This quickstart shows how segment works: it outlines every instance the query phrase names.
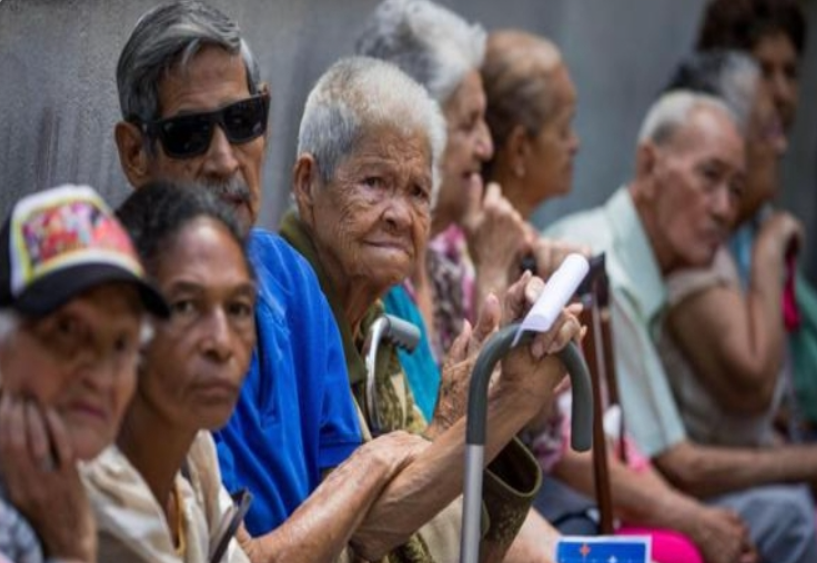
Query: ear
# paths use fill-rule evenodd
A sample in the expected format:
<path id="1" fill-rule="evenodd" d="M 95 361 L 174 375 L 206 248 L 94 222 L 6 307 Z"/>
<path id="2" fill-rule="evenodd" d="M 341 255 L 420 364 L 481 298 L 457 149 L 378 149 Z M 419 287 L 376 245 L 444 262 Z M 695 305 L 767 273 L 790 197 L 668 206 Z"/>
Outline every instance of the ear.
<path id="1" fill-rule="evenodd" d="M 652 196 L 658 172 L 660 167 L 660 150 L 652 141 L 647 141 L 639 144 L 636 155 L 636 173 L 637 183 L 641 188 L 645 196 Z"/>
<path id="2" fill-rule="evenodd" d="M 135 124 L 123 121 L 116 123 L 114 134 L 121 167 L 129 183 L 135 188 L 139 188 L 150 180 L 149 165 L 149 155 L 147 154 L 142 132 Z"/>
<path id="3" fill-rule="evenodd" d="M 533 151 L 531 146 L 532 140 L 524 126 L 518 124 L 511 131 L 506 141 L 506 146 L 508 162 L 511 171 L 514 176 L 521 178 L 525 176 L 528 165 L 528 160 Z"/>
<path id="4" fill-rule="evenodd" d="M 304 153 L 299 155 L 293 167 L 293 185 L 292 189 L 294 198 L 301 218 L 308 224 L 312 224 L 314 201 L 314 190 L 319 182 L 319 174 L 317 163 L 311 153 Z"/>

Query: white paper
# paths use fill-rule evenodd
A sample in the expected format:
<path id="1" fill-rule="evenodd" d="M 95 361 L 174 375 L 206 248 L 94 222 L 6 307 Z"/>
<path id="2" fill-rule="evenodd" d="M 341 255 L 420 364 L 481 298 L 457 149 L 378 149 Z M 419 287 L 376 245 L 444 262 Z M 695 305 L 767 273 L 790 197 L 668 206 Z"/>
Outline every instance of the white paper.
<path id="1" fill-rule="evenodd" d="M 562 310 L 571 299 L 589 270 L 589 264 L 586 258 L 579 254 L 570 254 L 563 261 L 557 270 L 551 275 L 536 302 L 523 320 L 515 336 L 513 346 L 517 344 L 523 333 L 527 331 L 538 332 L 546 332 L 551 328 Z"/>

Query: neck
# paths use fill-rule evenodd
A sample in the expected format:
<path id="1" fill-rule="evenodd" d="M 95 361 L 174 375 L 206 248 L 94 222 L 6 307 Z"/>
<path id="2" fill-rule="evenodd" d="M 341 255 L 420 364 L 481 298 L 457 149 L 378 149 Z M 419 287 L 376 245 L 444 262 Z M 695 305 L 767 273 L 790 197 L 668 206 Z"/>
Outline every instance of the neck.
<path id="1" fill-rule="evenodd" d="M 522 217 L 527 222 L 534 212 L 536 205 L 525 198 L 525 194 L 535 192 L 531 187 L 526 185 L 524 178 L 520 178 L 515 174 L 512 173 L 498 161 L 495 165 L 496 169 L 489 181 L 497 183 L 501 186 L 503 196 L 510 202 L 513 207 Z"/>
<path id="2" fill-rule="evenodd" d="M 117 445 L 145 480 L 157 501 L 167 515 L 168 503 L 176 474 L 181 468 L 196 434 L 194 429 L 183 429 L 164 418 L 146 403 L 137 391 L 124 419 L 117 441 Z"/>
<path id="3" fill-rule="evenodd" d="M 661 230 L 649 204 L 641 195 L 643 192 L 637 179 L 629 186 L 629 191 L 647 237 L 662 275 L 666 276 L 673 270 L 675 261 L 670 246 L 662 235 L 662 230 Z"/>
<path id="4" fill-rule="evenodd" d="M 361 322 L 367 311 L 388 289 L 371 284 L 366 276 L 349 276 L 334 257 L 326 254 L 323 249 L 316 245 L 316 249 L 319 261 L 336 295 L 343 307 L 344 315 L 350 326 L 353 336 L 356 336 Z"/>

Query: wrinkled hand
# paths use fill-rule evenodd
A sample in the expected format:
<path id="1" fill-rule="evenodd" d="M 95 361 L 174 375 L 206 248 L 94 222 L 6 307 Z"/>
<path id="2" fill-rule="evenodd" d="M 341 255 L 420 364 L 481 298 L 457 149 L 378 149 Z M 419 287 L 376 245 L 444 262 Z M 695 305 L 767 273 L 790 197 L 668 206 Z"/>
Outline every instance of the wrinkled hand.
<path id="1" fill-rule="evenodd" d="M 469 201 L 462 225 L 467 241 L 469 254 L 474 264 L 478 277 L 489 290 L 502 292 L 508 284 L 509 278 L 514 274 L 522 256 L 529 252 L 534 239 L 527 224 L 509 201 L 503 196 L 499 185 L 492 183 L 488 184 L 483 198 L 482 181 L 478 174 L 473 174 L 471 179 L 472 187 L 468 193 Z"/>
<path id="2" fill-rule="evenodd" d="M 404 431 L 392 431 L 365 443 L 355 451 L 354 456 L 366 456 L 373 471 L 378 469 L 384 472 L 390 479 L 411 463 L 430 443 L 421 437 Z"/>
<path id="3" fill-rule="evenodd" d="M 59 415 L 51 408 L 41 409 L 32 401 L 12 397 L 5 392 L 0 400 L 0 470 L 12 503 L 29 521 L 38 533 L 49 557 L 92 561 L 96 560 L 96 527 L 92 512 L 77 470 L 75 458 L 67 431 Z"/>
<path id="4" fill-rule="evenodd" d="M 737 514 L 728 509 L 715 507 L 707 507 L 698 518 L 698 531 L 694 534 L 693 539 L 700 549 L 707 563 L 759 563 L 759 557 L 749 538 L 748 529 Z"/>
<path id="5" fill-rule="evenodd" d="M 489 336 L 495 332 L 498 327 L 501 316 L 500 302 L 493 294 L 489 294 L 482 305 L 476 325 L 473 329 L 468 321 L 464 322 L 463 330 L 453 343 L 443 362 L 438 397 L 433 418 L 425 433 L 431 440 L 441 432 L 446 430 L 465 414 L 467 407 L 468 393 L 471 373 L 482 346 Z"/>
<path id="6" fill-rule="evenodd" d="M 568 255 L 576 253 L 581 255 L 588 259 L 592 256 L 592 252 L 590 248 L 584 245 L 576 245 L 565 241 L 536 236 L 533 245 L 533 255 L 536 265 L 536 275 L 544 280 L 548 279 L 562 263 Z"/>
<path id="7" fill-rule="evenodd" d="M 585 332 L 577 318 L 581 310 L 581 304 L 572 304 L 562 311 L 548 332 L 537 334 L 527 345 L 517 347 L 502 360 L 502 374 L 497 383 L 501 388 L 517 393 L 523 400 L 532 401 L 537 414 L 544 405 L 549 404 L 566 375 L 564 367 L 554 354 L 560 351 L 572 340 L 578 341 Z M 545 283 L 540 279 L 527 272 L 507 290 L 503 312 L 503 325 L 521 320 L 542 293 Z"/>
<path id="8" fill-rule="evenodd" d="M 801 222 L 790 213 L 783 211 L 776 211 L 763 223 L 758 238 L 757 244 L 764 245 L 775 257 L 782 258 L 791 249 L 795 251 L 803 247 L 804 235 L 804 230 Z"/>

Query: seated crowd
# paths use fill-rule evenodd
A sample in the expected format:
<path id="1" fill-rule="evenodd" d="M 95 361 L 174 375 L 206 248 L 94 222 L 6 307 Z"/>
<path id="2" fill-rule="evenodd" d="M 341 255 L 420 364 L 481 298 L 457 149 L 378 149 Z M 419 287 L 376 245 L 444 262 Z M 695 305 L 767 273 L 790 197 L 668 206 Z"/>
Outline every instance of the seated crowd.
<path id="1" fill-rule="evenodd" d="M 115 211 L 89 186 L 66 185 L 25 196 L 6 214 L 0 244 L 0 562 L 331 562 L 445 563 L 459 560 L 462 527 L 467 394 L 476 358 L 491 334 L 525 316 L 567 254 L 605 255 L 616 384 L 624 424 L 605 424 L 610 450 L 580 453 L 569 448 L 572 393 L 557 353 L 585 336 L 579 304 L 564 307 L 552 327 L 511 351 L 495 369 L 488 392 L 479 550 L 481 561 L 556 562 L 554 545 L 562 534 L 599 535 L 596 493 L 610 486 L 617 535 L 650 535 L 657 563 L 817 563 L 817 443 L 808 440 L 809 412 L 797 385 L 817 374 L 789 361 L 801 294 L 813 290 L 792 270 L 804 231 L 795 216 L 773 207 L 797 100 L 797 69 L 806 38 L 803 16 L 794 0 L 714 0 L 707 6 L 697 52 L 681 62 L 645 114 L 634 148 L 634 172 L 601 207 L 561 219 L 540 232 L 531 221 L 541 203 L 570 193 L 579 141 L 572 124 L 580 98 L 558 46 L 523 30 L 486 30 L 430 0 L 381 0 L 349 55 L 332 64 L 312 87 L 302 112 L 291 184 L 293 204 L 275 233 L 255 226 L 261 207 L 271 91 L 235 21 L 204 2 L 185 0 L 155 7 L 141 17 L 123 47 L 115 73 L 122 119 L 112 126 L 122 169 L 134 191 Z M 372 328 L 386 313 L 408 320 L 421 330 L 412 353 L 386 338 L 373 345 Z M 609 484 L 598 483 L 593 456 L 607 457 Z"/>

